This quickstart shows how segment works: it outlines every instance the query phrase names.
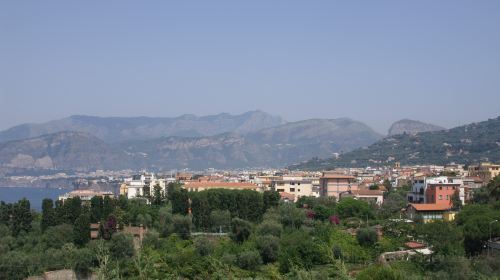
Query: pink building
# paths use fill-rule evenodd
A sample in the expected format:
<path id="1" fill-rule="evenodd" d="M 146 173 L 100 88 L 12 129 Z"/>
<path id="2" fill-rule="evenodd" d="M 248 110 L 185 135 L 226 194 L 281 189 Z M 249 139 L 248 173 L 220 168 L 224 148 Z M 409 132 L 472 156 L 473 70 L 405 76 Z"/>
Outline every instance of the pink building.
<path id="1" fill-rule="evenodd" d="M 343 193 L 347 193 L 354 190 L 358 190 L 358 185 L 354 176 L 349 175 L 330 172 L 324 172 L 320 179 L 320 190 L 321 196 L 332 196 L 338 199 Z"/>

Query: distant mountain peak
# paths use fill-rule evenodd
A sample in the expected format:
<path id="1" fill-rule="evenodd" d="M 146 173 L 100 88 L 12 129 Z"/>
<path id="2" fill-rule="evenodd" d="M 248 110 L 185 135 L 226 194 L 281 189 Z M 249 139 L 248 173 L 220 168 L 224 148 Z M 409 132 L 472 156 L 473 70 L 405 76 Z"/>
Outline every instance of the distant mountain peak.
<path id="1" fill-rule="evenodd" d="M 388 136 L 403 134 L 414 134 L 422 132 L 427 132 L 434 131 L 445 130 L 446 128 L 439 126 L 414 120 L 408 119 L 402 119 L 392 124 L 388 132 Z"/>

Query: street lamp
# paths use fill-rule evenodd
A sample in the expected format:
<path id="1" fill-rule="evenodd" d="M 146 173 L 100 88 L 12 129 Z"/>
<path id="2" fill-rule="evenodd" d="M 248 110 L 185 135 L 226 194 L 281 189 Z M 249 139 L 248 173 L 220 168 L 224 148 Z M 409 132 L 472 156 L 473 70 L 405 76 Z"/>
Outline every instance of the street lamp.
<path id="1" fill-rule="evenodd" d="M 488 252 L 488 256 L 490 256 L 491 247 L 492 237 L 491 228 L 493 223 L 497 222 L 499 221 L 495 219 L 490 222 L 489 223 L 489 237 Z"/>

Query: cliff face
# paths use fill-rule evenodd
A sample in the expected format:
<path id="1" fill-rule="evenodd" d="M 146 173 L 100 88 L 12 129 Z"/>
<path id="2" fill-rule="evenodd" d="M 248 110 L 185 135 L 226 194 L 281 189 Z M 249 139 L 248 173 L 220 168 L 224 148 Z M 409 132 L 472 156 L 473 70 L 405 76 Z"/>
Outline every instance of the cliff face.
<path id="1" fill-rule="evenodd" d="M 114 147 L 91 135 L 86 133 L 76 132 L 59 132 L 38 137 L 15 141 L 8 142 L 0 144 L 0 166 L 7 168 L 24 169 L 48 169 L 71 170 L 82 171 L 100 169 L 109 169 L 110 167 L 121 168 L 127 167 L 127 161 L 128 157 Z"/>

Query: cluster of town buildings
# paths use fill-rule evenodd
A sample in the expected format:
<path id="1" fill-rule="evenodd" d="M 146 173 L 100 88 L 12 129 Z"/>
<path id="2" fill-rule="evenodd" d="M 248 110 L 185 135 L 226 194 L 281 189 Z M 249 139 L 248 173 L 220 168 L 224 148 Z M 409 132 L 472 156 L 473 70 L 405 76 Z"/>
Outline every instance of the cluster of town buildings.
<path id="1" fill-rule="evenodd" d="M 410 190 L 407 194 L 408 207 L 402 210 L 409 219 L 421 218 L 425 221 L 439 219 L 450 220 L 454 219 L 454 203 L 466 204 L 472 199 L 474 190 L 481 187 L 494 177 L 500 174 L 500 164 L 483 163 L 466 168 L 462 165 L 452 164 L 445 166 L 434 165 L 401 167 L 397 162 L 394 167 L 372 168 L 353 168 L 339 169 L 332 171 L 314 172 L 279 170 L 258 171 L 220 172 L 213 171 L 202 173 L 177 172 L 169 175 L 159 175 L 146 172 L 128 177 L 123 179 L 119 189 L 119 194 L 129 198 L 148 197 L 153 195 L 155 188 L 159 188 L 161 192 L 166 193 L 166 189 L 169 183 L 178 182 L 189 192 L 195 192 L 212 189 L 251 190 L 262 192 L 268 190 L 278 191 L 283 201 L 295 202 L 302 197 L 334 197 L 338 200 L 348 197 L 382 205 L 384 200 L 384 194 L 388 188 L 400 188 L 404 186 L 410 186 Z M 76 190 L 60 197 L 62 199 L 78 196 L 87 201 L 93 196 L 110 196 L 111 192 L 85 191 Z"/>

